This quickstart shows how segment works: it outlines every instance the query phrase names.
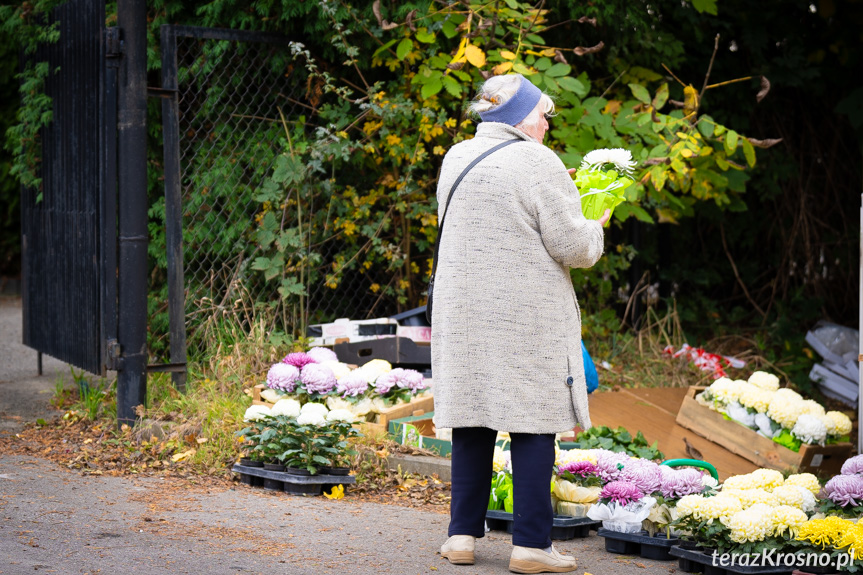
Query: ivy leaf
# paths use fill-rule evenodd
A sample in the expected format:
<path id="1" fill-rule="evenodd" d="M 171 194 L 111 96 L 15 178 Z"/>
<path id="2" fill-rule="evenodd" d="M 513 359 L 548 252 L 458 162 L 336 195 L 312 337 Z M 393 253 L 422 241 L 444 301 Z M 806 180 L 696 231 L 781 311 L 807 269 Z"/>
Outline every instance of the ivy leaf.
<path id="1" fill-rule="evenodd" d="M 639 84 L 631 83 L 628 85 L 633 94 L 633 96 L 641 102 L 645 104 L 651 104 L 651 97 L 649 93 L 645 87 Z"/>
<path id="2" fill-rule="evenodd" d="M 413 41 L 409 38 L 405 38 L 400 41 L 396 49 L 397 58 L 400 60 L 403 60 L 413 47 Z"/>
<path id="3" fill-rule="evenodd" d="M 568 75 L 571 71 L 571 67 L 567 64 L 563 63 L 556 63 L 550 68 L 546 71 L 546 74 L 552 77 L 559 77 Z"/>
<path id="4" fill-rule="evenodd" d="M 437 94 L 443 88 L 443 84 L 441 78 L 434 78 L 422 86 L 421 95 L 423 99 L 427 99 Z"/>

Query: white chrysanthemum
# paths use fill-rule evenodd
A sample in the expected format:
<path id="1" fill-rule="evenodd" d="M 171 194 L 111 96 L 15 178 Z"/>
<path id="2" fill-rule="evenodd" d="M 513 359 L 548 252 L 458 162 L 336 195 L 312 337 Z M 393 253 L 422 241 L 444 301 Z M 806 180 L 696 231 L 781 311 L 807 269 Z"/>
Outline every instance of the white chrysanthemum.
<path id="1" fill-rule="evenodd" d="M 755 423 L 760 433 L 769 438 L 773 437 L 776 425 L 765 413 L 757 413 L 755 417 Z"/>
<path id="2" fill-rule="evenodd" d="M 769 492 L 775 488 L 784 484 L 784 479 L 782 473 L 773 469 L 760 468 L 754 471 L 749 474 L 752 478 L 755 487 L 763 489 Z"/>
<path id="3" fill-rule="evenodd" d="M 813 415 L 825 415 L 825 410 L 823 406 L 816 401 L 811 399 L 807 399 L 802 401 L 804 412 Z"/>
<path id="4" fill-rule="evenodd" d="M 816 476 L 811 473 L 802 473 L 798 474 L 794 474 L 785 479 L 784 485 L 789 485 L 800 486 L 805 488 L 815 495 L 821 490 L 821 486 Z"/>
<path id="5" fill-rule="evenodd" d="M 795 507 L 801 510 L 805 502 L 803 492 L 808 492 L 806 489 L 796 485 L 786 485 L 788 484 L 774 488 L 772 494 L 775 499 L 777 505 L 783 505 Z"/>
<path id="6" fill-rule="evenodd" d="M 802 401 L 797 401 L 780 396 L 778 391 L 771 401 L 768 408 L 767 415 L 784 428 L 788 429 L 792 429 L 798 418 L 803 412 Z"/>
<path id="7" fill-rule="evenodd" d="M 779 537 L 787 532 L 792 536 L 796 536 L 799 527 L 805 523 L 808 519 L 807 515 L 800 509 L 794 506 L 780 505 L 772 509 L 772 513 L 770 514 L 772 526 L 772 534 Z"/>
<path id="8" fill-rule="evenodd" d="M 677 501 L 676 506 L 678 517 L 683 518 L 691 516 L 699 519 L 701 506 L 706 498 L 701 495 L 695 494 L 684 496 Z"/>
<path id="9" fill-rule="evenodd" d="M 333 373 L 338 380 L 348 374 L 353 370 L 345 363 L 337 361 L 326 361 L 321 363 L 321 365 L 328 367 Z"/>
<path id="10" fill-rule="evenodd" d="M 281 415 L 294 418 L 300 415 L 301 407 L 298 401 L 294 399 L 286 398 L 277 401 L 272 408 L 271 413 L 273 416 L 277 416 Z"/>
<path id="11" fill-rule="evenodd" d="M 804 413 L 800 415 L 791 431 L 793 435 L 805 443 L 810 444 L 818 444 L 823 445 L 826 440 L 827 434 L 827 428 L 820 418 L 814 415 Z"/>
<path id="12" fill-rule="evenodd" d="M 795 391 L 789 388 L 783 388 L 775 391 L 775 396 L 778 397 L 793 401 L 803 401 L 803 397 Z"/>
<path id="13" fill-rule="evenodd" d="M 597 464 L 597 457 L 591 450 L 575 449 L 569 450 L 560 450 L 556 455 L 555 465 L 558 466 L 573 462 L 584 461 L 588 461 L 593 464 Z"/>
<path id="14" fill-rule="evenodd" d="M 371 398 L 365 398 L 354 404 L 352 404 L 350 408 L 351 412 L 358 418 L 363 418 L 372 411 L 373 407 L 373 402 Z"/>
<path id="15" fill-rule="evenodd" d="M 744 508 L 741 502 L 735 495 L 721 494 L 716 496 L 705 498 L 699 509 L 699 519 L 708 521 L 718 519 L 724 523 L 724 518 L 726 519 Z"/>
<path id="16" fill-rule="evenodd" d="M 326 421 L 337 421 L 344 422 L 353 423 L 355 419 L 354 414 L 350 410 L 346 409 L 337 409 L 329 411 L 326 415 Z"/>
<path id="17" fill-rule="evenodd" d="M 852 422 L 844 413 L 837 411 L 830 411 L 825 414 L 834 421 L 836 428 L 836 436 L 844 436 L 850 434 L 852 427 Z"/>
<path id="18" fill-rule="evenodd" d="M 771 400 L 774 393 L 749 384 L 746 392 L 741 395 L 739 402 L 745 407 L 753 409 L 760 413 L 765 413 L 768 409 Z"/>
<path id="19" fill-rule="evenodd" d="M 246 411 L 244 415 L 244 421 L 246 422 L 260 420 L 267 416 L 271 415 L 271 411 L 269 407 L 261 405 L 251 405 Z"/>
<path id="20" fill-rule="evenodd" d="M 305 403 L 301 408 L 301 414 L 315 413 L 319 413 L 324 418 L 329 411 L 325 405 L 318 403 Z"/>
<path id="21" fill-rule="evenodd" d="M 302 425 L 311 425 L 320 427 L 326 425 L 326 415 L 318 411 L 310 411 L 305 413 L 301 413 L 297 418 L 297 424 Z"/>
<path id="22" fill-rule="evenodd" d="M 761 508 L 751 508 L 736 513 L 730 517 L 726 524 L 730 531 L 730 539 L 737 543 L 741 543 L 761 541 L 771 533 L 773 529 L 772 513 L 763 513 Z"/>
<path id="23" fill-rule="evenodd" d="M 369 379 L 372 384 L 379 375 L 392 371 L 392 365 L 387 361 L 380 359 L 375 359 L 368 362 L 359 368 Z"/>
<path id="24" fill-rule="evenodd" d="M 719 484 L 717 479 L 708 474 L 704 474 L 701 479 L 702 485 L 712 490 L 717 488 Z"/>
<path id="25" fill-rule="evenodd" d="M 752 507 L 756 505 L 765 505 L 772 506 L 777 504 L 777 498 L 767 491 L 759 488 L 749 488 L 751 489 L 731 490 L 724 490 L 721 492 L 725 495 L 732 496 L 738 499 L 744 509 Z"/>
<path id="26" fill-rule="evenodd" d="M 767 391 L 773 392 L 779 389 L 779 378 L 772 374 L 762 371 L 756 371 L 749 377 L 748 382 L 753 385 Z"/>
<path id="27" fill-rule="evenodd" d="M 634 167 L 638 164 L 632 158 L 630 151 L 620 148 L 604 148 L 594 150 L 586 154 L 583 159 L 580 169 L 601 167 L 604 163 L 613 163 L 619 173 L 629 175 L 631 178 Z"/>
<path id="28" fill-rule="evenodd" d="M 270 388 L 266 388 L 260 391 L 260 395 L 261 399 L 270 403 L 275 403 L 281 399 L 286 393 Z"/>
<path id="29" fill-rule="evenodd" d="M 356 404 L 350 402 L 338 396 L 326 396 L 326 406 L 330 411 L 340 409 L 345 409 L 355 413 L 354 409 L 353 409 Z"/>

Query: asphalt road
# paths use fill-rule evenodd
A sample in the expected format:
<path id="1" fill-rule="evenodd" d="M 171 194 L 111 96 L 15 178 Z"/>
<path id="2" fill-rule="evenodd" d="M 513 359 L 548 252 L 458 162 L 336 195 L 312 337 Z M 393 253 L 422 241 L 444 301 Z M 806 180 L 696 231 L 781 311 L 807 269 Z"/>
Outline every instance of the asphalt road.
<path id="1" fill-rule="evenodd" d="M 160 478 L 110 477 L 86 475 L 36 457 L 0 454 L 0 574 L 60 573 L 65 574 L 258 574 L 399 574 L 446 573 L 476 575 L 507 573 L 512 538 L 503 532 L 491 532 L 477 544 L 477 563 L 473 566 L 452 566 L 438 555 L 439 546 L 446 539 L 447 515 L 393 505 L 359 502 L 348 496 L 341 500 L 299 497 L 240 485 L 233 488 L 191 487 Z M 48 404 L 57 378 L 69 372 L 60 362 L 46 359 L 44 376 L 36 376 L 35 352 L 20 344 L 20 302 L 0 299 L 0 433 L 12 433 L 25 422 L 53 415 Z M 664 574 L 677 572 L 676 564 L 605 553 L 603 539 L 596 536 L 556 542 L 558 549 L 579 559 L 578 575 Z"/>

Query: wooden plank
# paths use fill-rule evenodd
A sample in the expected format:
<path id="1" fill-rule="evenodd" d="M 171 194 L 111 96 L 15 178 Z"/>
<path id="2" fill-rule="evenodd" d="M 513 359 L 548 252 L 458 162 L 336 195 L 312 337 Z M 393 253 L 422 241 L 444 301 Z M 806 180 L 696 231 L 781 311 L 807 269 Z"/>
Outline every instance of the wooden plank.
<path id="1" fill-rule="evenodd" d="M 683 400 L 687 393 L 688 387 L 667 387 L 665 388 L 646 388 L 622 389 L 621 391 L 635 396 L 639 399 L 648 403 L 658 408 L 675 417 L 679 410 Z"/>

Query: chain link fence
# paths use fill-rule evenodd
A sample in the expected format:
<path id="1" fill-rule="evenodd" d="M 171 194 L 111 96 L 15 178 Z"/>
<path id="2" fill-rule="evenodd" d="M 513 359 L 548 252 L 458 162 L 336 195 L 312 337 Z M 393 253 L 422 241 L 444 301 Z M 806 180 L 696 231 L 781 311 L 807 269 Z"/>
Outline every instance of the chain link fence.
<path id="1" fill-rule="evenodd" d="M 185 285 L 187 352 L 190 361 L 202 356 L 212 343 L 205 333 L 215 321 L 240 307 L 242 314 L 229 314 L 251 323 L 255 308 L 279 301 L 278 283 L 254 268 L 255 259 L 261 255 L 256 238 L 259 223 L 268 206 L 258 198 L 260 188 L 272 173 L 275 160 L 283 151 L 286 125 L 302 121 L 313 112 L 311 104 L 305 100 L 306 84 L 305 71 L 301 63 L 294 61 L 288 45 L 204 39 L 177 35 L 179 125 L 179 145 L 183 214 L 183 252 Z M 369 288 L 379 280 L 372 271 L 346 270 L 336 288 L 326 286 L 323 279 L 340 247 L 335 241 L 314 247 L 316 254 L 306 275 L 304 304 L 309 323 L 330 321 L 338 317 L 367 318 L 395 313 L 395 305 Z M 166 349 L 167 333 L 155 333 L 151 322 L 151 349 Z M 160 298 L 167 292 L 153 285 L 150 291 Z M 305 249 L 316 241 L 310 230 Z M 280 325 L 287 334 L 296 326 Z M 290 317 L 284 315 L 282 324 L 292 324 Z M 310 203 L 309 209 L 327 209 Z M 152 210 L 159 212 L 159 203 Z"/>

